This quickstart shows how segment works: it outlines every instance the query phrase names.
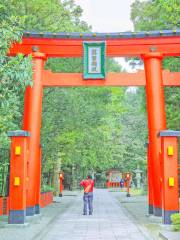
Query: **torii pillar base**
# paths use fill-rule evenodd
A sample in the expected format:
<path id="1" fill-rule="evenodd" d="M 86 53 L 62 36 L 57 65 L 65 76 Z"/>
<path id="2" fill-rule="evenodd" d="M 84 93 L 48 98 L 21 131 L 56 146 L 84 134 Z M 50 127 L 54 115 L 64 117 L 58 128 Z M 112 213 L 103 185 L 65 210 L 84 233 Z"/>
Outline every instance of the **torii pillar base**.
<path id="1" fill-rule="evenodd" d="M 178 137 L 180 137 L 180 131 L 175 131 L 167 130 L 165 131 L 160 131 L 161 143 L 162 150 L 161 154 L 162 184 L 162 220 L 164 224 L 171 224 L 171 215 L 174 213 L 178 213 L 179 211 L 179 204 L 178 183 Z"/>
<path id="2" fill-rule="evenodd" d="M 29 132 L 19 130 L 21 131 L 12 131 L 8 132 L 8 136 L 11 137 L 11 144 L 10 165 L 10 184 L 9 205 L 9 223 L 12 224 L 24 224 L 25 222 L 26 210 L 26 191 L 27 185 L 26 181 L 27 173 L 27 163 L 28 137 L 30 136 Z"/>

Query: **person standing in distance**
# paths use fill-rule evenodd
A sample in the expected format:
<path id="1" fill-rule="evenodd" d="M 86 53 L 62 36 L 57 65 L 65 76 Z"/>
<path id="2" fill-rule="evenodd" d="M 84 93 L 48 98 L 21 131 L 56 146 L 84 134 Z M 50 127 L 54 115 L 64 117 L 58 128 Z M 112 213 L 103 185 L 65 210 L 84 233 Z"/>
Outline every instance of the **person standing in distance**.
<path id="1" fill-rule="evenodd" d="M 93 211 L 93 194 L 94 182 L 91 176 L 89 175 L 88 174 L 87 179 L 83 180 L 80 183 L 80 187 L 81 185 L 84 189 L 84 197 L 83 195 L 84 206 L 83 215 L 87 215 L 87 208 L 89 211 L 89 215 L 92 215 Z"/>

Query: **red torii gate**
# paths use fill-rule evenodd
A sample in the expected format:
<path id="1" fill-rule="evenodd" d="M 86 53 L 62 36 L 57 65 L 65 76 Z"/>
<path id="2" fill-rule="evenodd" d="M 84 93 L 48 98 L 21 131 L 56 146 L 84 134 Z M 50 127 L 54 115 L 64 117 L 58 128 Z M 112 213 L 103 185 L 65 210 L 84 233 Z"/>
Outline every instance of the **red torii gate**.
<path id="1" fill-rule="evenodd" d="M 10 204 L 9 223 L 24 223 L 25 219 L 25 215 L 34 215 L 40 212 L 39 206 L 40 202 L 40 174 L 41 170 L 40 155 L 40 137 L 43 87 L 100 86 L 146 86 L 149 136 L 148 159 L 149 197 L 149 213 L 159 216 L 163 215 L 163 223 L 169 223 L 171 213 L 179 211 L 178 198 L 178 188 L 177 161 L 177 143 L 173 138 L 179 136 L 179 132 L 166 132 L 166 120 L 164 94 L 164 86 L 180 86 L 180 72 L 172 73 L 168 71 L 162 71 L 162 61 L 165 56 L 180 56 L 180 30 L 171 31 L 167 30 L 165 31 L 139 32 L 137 33 L 112 33 L 108 34 L 94 33 L 41 33 L 25 32 L 21 43 L 14 43 L 9 51 L 9 56 L 14 56 L 19 53 L 26 55 L 32 54 L 33 60 L 33 87 L 27 87 L 25 95 L 25 101 L 23 127 L 24 131 L 16 132 L 10 132 L 9 136 L 12 136 L 11 159 L 10 186 Z M 83 57 L 83 41 L 101 41 L 106 41 L 106 57 L 138 57 L 143 59 L 145 67 L 145 71 L 140 71 L 136 73 L 108 73 L 106 79 L 102 80 L 84 80 L 81 73 L 53 73 L 44 69 L 44 65 L 47 58 L 54 57 Z M 168 153 L 174 153 L 166 155 L 166 138 L 172 146 L 168 149 Z M 169 170 L 167 160 L 169 156 L 174 156 L 170 159 L 173 171 Z M 167 203 L 166 198 L 167 193 L 173 201 Z M 161 139 L 159 135 L 160 131 L 163 139 L 161 148 Z M 166 184 L 167 180 L 171 185 Z"/>

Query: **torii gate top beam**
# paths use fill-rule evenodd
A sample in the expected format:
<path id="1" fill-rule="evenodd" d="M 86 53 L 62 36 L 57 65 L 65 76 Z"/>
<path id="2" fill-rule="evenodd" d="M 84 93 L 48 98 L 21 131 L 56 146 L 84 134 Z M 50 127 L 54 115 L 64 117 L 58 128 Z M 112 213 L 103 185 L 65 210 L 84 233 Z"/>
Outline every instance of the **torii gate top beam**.
<path id="1" fill-rule="evenodd" d="M 151 51 L 156 51 L 160 52 L 165 56 L 180 56 L 180 29 L 176 30 L 168 30 L 158 31 L 142 32 L 106 33 L 50 33 L 24 32 L 23 38 L 21 43 L 16 43 L 10 48 L 9 55 L 12 56 L 16 55 L 17 53 L 21 53 L 27 55 L 32 53 L 33 47 L 38 47 L 38 50 L 43 53 L 48 57 L 83 57 L 83 41 L 106 41 L 106 57 L 117 57 L 121 56 L 134 57 L 141 57 L 141 55 L 149 53 Z"/>

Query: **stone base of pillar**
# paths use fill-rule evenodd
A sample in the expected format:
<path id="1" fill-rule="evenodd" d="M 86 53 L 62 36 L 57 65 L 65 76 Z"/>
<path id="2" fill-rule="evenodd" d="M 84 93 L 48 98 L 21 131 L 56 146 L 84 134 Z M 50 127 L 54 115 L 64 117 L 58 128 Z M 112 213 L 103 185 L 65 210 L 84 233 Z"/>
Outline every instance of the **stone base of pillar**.
<path id="1" fill-rule="evenodd" d="M 9 218 L 8 223 L 11 224 L 24 224 L 25 222 L 26 211 L 24 210 L 10 210 L 9 213 Z"/>
<path id="2" fill-rule="evenodd" d="M 40 206 L 41 205 L 37 204 L 35 206 L 35 214 L 40 214 Z"/>
<path id="3" fill-rule="evenodd" d="M 153 211 L 154 216 L 160 216 L 158 217 L 162 216 L 162 209 L 157 207 L 155 207 L 154 206 Z"/>
<path id="4" fill-rule="evenodd" d="M 177 213 L 179 213 L 179 210 L 168 210 L 170 211 L 163 210 L 162 212 L 162 216 L 163 224 L 171 224 L 172 223 L 171 218 L 170 218 L 172 214 Z"/>
<path id="5" fill-rule="evenodd" d="M 154 209 L 153 205 L 150 205 L 149 203 L 148 212 L 149 214 L 153 214 L 154 211 L 152 210 Z"/>
<path id="6" fill-rule="evenodd" d="M 35 207 L 27 207 L 26 210 L 26 216 L 33 216 L 35 213 Z"/>

